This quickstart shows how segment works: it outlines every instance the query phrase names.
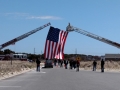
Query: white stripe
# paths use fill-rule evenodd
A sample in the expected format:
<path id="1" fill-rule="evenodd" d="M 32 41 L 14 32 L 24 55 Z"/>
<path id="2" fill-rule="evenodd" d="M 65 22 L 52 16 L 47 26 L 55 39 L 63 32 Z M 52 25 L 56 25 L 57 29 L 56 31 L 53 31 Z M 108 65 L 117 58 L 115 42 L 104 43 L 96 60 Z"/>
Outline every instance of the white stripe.
<path id="1" fill-rule="evenodd" d="M 61 30 L 59 34 L 59 38 L 58 43 L 55 54 L 55 58 L 62 59 L 64 58 L 62 58 L 63 56 L 62 57 L 63 53 L 64 49 L 62 52 L 62 50 L 64 46 L 63 42 L 64 43 L 65 42 L 65 38 L 67 38 L 67 32 Z M 61 45 L 59 53 L 57 54 L 59 44 L 60 45 Z"/>
<path id="2" fill-rule="evenodd" d="M 50 46 L 49 53 L 49 59 L 51 59 L 52 49 L 52 42 L 54 41 L 50 41 L 50 45 L 48 46 Z"/>
<path id="3" fill-rule="evenodd" d="M 53 47 L 53 53 L 52 58 L 54 58 L 54 54 L 56 50 L 55 51 L 56 42 L 54 42 Z"/>
<path id="4" fill-rule="evenodd" d="M 58 43 L 55 51 L 55 56 L 57 55 L 58 48 L 59 44 Z M 56 58 L 57 57 L 55 57 L 55 58 Z"/>
<path id="5" fill-rule="evenodd" d="M 60 59 L 62 59 L 62 51 L 63 45 L 64 37 L 63 37 L 65 33 L 63 32 L 65 31 L 63 31 L 61 39 L 61 43 L 60 52 Z"/>
<path id="6" fill-rule="evenodd" d="M 61 46 L 62 40 L 62 31 L 61 30 L 59 36 L 59 40 L 60 46 Z M 60 50 L 58 54 L 58 58 L 61 59 L 60 56 L 61 47 L 60 47 Z"/>
<path id="7" fill-rule="evenodd" d="M 61 44 L 60 42 L 61 45 L 59 54 L 61 55 L 59 55 L 60 57 L 58 58 L 62 59 L 62 51 L 63 43 L 63 39 L 64 31 L 62 31 L 61 36 Z"/>
<path id="8" fill-rule="evenodd" d="M 58 48 L 61 43 L 60 44 L 61 36 L 60 38 L 61 32 L 60 30 L 59 37 L 58 43 L 55 54 L 55 58 L 59 59 L 59 55 Z M 58 51 L 58 55 L 57 53 Z"/>
<path id="9" fill-rule="evenodd" d="M 55 58 L 57 58 L 58 47 L 59 47 L 60 42 L 60 38 L 61 30 L 59 33 L 59 38 L 57 44 L 56 42 L 57 46 L 55 52 Z"/>
<path id="10" fill-rule="evenodd" d="M 22 87 L 20 86 L 0 86 L 1 87 L 5 88 L 6 87 Z"/>
<path id="11" fill-rule="evenodd" d="M 64 51 L 63 46 L 64 48 L 65 42 L 65 40 L 67 36 L 67 32 L 64 32 L 64 36 L 62 46 L 61 52 L 63 53 Z M 63 52 L 62 50 L 63 49 Z M 62 57 L 63 57 L 63 56 L 62 55 Z"/>

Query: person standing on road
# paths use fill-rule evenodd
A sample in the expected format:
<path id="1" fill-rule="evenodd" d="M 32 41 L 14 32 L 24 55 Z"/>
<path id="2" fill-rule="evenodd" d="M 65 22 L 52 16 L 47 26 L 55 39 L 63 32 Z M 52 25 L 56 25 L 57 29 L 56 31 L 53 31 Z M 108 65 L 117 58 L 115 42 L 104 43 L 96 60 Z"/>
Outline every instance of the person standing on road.
<path id="1" fill-rule="evenodd" d="M 67 69 L 68 61 L 69 60 L 64 60 L 65 69 Z"/>
<path id="2" fill-rule="evenodd" d="M 105 65 L 103 58 L 101 61 L 101 72 L 104 72 L 104 63 Z"/>
<path id="3" fill-rule="evenodd" d="M 69 61 L 70 69 L 74 68 L 73 67 L 73 60 L 71 60 Z"/>
<path id="4" fill-rule="evenodd" d="M 55 58 L 54 62 L 54 66 L 56 66 L 57 60 Z"/>
<path id="5" fill-rule="evenodd" d="M 36 62 L 37 66 L 36 67 L 36 71 L 39 72 L 40 72 L 40 64 L 41 62 L 37 57 Z"/>
<path id="6" fill-rule="evenodd" d="M 80 62 L 78 59 L 76 62 L 76 72 L 79 72 Z"/>
<path id="7" fill-rule="evenodd" d="M 73 60 L 73 68 L 76 69 L 76 60 Z"/>
<path id="8" fill-rule="evenodd" d="M 97 71 L 96 70 L 97 63 L 94 59 L 93 64 L 93 71 Z"/>
<path id="9" fill-rule="evenodd" d="M 60 67 L 63 67 L 63 60 L 61 60 L 60 65 Z"/>

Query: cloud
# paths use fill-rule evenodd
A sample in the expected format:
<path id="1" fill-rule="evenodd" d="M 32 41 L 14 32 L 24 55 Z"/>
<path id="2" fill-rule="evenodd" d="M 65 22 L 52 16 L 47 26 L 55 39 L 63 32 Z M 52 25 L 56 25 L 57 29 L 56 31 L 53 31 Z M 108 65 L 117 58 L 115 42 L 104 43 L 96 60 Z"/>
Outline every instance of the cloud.
<path id="1" fill-rule="evenodd" d="M 0 15 L 4 16 L 9 17 L 9 16 L 15 18 L 13 17 L 18 18 L 32 19 L 36 19 L 49 20 L 61 20 L 62 18 L 61 17 L 53 16 L 45 15 L 47 16 L 37 16 L 31 15 L 28 13 L 23 13 L 16 12 L 12 13 L 0 13 Z"/>
<path id="2" fill-rule="evenodd" d="M 17 12 L 13 13 L 1 13 L 1 15 L 8 16 L 28 16 L 30 14 L 26 13 L 20 13 Z"/>
<path id="3" fill-rule="evenodd" d="M 62 18 L 54 16 L 31 16 L 26 19 L 44 19 L 49 20 L 47 19 L 54 20 L 58 20 L 62 19 Z"/>

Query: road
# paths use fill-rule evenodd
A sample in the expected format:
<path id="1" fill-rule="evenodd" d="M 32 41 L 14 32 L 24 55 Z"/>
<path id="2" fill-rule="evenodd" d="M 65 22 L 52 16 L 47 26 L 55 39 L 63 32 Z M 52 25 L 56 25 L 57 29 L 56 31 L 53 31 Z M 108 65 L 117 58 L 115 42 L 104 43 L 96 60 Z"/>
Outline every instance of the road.
<path id="1" fill-rule="evenodd" d="M 27 72 L 23 74 L 12 77 L 7 79 L 1 80 L 0 81 L 0 90 L 120 90 L 120 73 L 114 72 L 108 72 L 102 73 L 98 71 L 97 72 L 89 71 L 80 70 L 80 72 L 76 72 L 75 70 L 71 70 L 57 67 L 55 67 L 51 69 L 42 69 L 41 72 L 37 72 L 34 70 Z"/>

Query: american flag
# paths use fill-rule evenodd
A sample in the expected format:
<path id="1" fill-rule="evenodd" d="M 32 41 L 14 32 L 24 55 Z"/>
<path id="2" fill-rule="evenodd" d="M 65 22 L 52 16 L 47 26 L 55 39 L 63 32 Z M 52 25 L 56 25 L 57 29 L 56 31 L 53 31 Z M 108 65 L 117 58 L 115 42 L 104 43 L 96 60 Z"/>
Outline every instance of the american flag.
<path id="1" fill-rule="evenodd" d="M 64 59 L 64 52 L 63 54 L 64 50 L 64 47 L 68 33 L 67 31 L 64 31 L 57 28 L 55 28 L 51 26 L 48 33 L 45 45 L 44 51 L 44 55 L 45 59 L 55 59 L 53 58 L 60 59 Z"/>

